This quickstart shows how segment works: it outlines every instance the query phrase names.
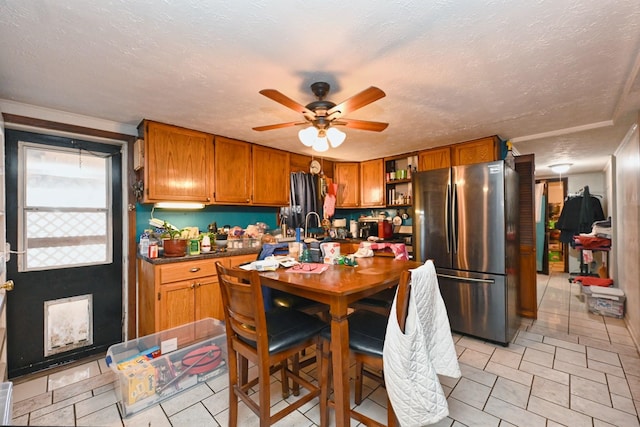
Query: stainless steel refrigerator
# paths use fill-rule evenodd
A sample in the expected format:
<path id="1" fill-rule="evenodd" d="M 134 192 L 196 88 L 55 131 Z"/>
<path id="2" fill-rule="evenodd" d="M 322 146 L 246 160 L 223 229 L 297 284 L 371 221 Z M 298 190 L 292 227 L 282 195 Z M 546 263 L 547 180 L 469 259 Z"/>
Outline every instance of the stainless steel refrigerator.
<path id="1" fill-rule="evenodd" d="M 435 265 L 441 293 L 446 306 L 452 330 L 507 345 L 513 337 L 519 325 L 517 313 L 518 264 L 519 260 L 518 215 L 518 174 L 501 161 L 497 161 L 414 173 L 412 180 L 414 212 L 413 231 L 414 258 L 422 262 L 432 258 Z"/>

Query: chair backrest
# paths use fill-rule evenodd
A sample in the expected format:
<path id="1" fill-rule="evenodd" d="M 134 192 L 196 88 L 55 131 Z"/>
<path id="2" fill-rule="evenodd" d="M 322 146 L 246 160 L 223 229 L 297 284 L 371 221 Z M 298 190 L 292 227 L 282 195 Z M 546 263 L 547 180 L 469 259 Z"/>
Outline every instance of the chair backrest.
<path id="1" fill-rule="evenodd" d="M 411 289 L 411 283 L 410 285 L 411 275 L 409 271 L 403 271 L 400 276 L 397 292 L 396 309 L 397 320 L 401 330 L 404 332 L 405 328 L 408 311 Z"/>
<path id="2" fill-rule="evenodd" d="M 246 340 L 255 342 L 258 348 L 267 348 L 268 344 L 266 329 L 266 321 L 259 275 L 257 271 L 247 271 L 242 269 L 225 267 L 220 262 L 216 262 L 216 266 L 223 303 L 227 335 L 236 335 Z"/>

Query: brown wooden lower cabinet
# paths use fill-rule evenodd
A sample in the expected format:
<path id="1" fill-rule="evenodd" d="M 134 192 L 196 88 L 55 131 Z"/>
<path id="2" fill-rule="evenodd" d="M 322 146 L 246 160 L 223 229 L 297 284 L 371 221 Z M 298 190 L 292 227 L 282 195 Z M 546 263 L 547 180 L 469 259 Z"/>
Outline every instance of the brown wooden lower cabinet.
<path id="1" fill-rule="evenodd" d="M 224 320 L 221 296 L 214 262 L 219 261 L 228 267 L 255 260 L 258 254 L 241 255 L 197 260 L 187 260 L 164 264 L 153 264 L 142 259 L 138 259 L 139 289 L 139 336 L 144 336 L 209 317 Z"/>

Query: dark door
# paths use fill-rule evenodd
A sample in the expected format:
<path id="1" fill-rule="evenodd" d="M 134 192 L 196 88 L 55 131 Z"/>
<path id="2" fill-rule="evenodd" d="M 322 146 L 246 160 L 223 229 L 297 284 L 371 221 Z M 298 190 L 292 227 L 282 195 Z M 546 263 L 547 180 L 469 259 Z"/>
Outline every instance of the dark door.
<path id="1" fill-rule="evenodd" d="M 23 253 L 12 256 L 7 266 L 8 275 L 15 281 L 15 290 L 9 294 L 7 307 L 8 367 L 10 378 L 36 371 L 91 355 L 105 352 L 109 346 L 122 340 L 122 187 L 120 146 L 11 130 L 7 130 L 5 141 L 7 241 Z M 74 176 L 68 170 L 76 168 L 85 172 L 94 164 L 105 171 L 103 176 Z M 51 159 L 61 160 L 59 173 L 51 170 L 40 173 L 39 168 L 49 167 Z M 48 198 L 50 203 L 38 202 Z M 73 198 L 80 193 L 87 196 Z M 33 163 L 25 163 L 25 158 Z"/>

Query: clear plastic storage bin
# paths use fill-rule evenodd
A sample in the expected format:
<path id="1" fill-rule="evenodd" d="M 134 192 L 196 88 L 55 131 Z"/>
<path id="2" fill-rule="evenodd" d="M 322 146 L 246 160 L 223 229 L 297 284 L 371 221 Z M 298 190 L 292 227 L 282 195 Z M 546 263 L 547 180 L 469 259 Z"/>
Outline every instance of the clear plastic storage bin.
<path id="1" fill-rule="evenodd" d="M 106 364 L 117 374 L 116 393 L 122 415 L 126 417 L 160 402 L 197 384 L 226 373 L 226 362 L 227 358 L 225 328 L 223 323 L 215 319 L 209 318 L 111 346 L 107 351 Z"/>
<path id="2" fill-rule="evenodd" d="M 624 318 L 624 304 L 626 298 L 623 291 L 617 288 L 594 286 L 588 286 L 589 289 L 584 292 L 587 297 L 588 310 L 592 313 L 619 318 Z"/>
<path id="3" fill-rule="evenodd" d="M 13 382 L 2 382 L 0 385 L 0 419 L 3 425 L 10 425 L 12 421 L 12 390 Z"/>

